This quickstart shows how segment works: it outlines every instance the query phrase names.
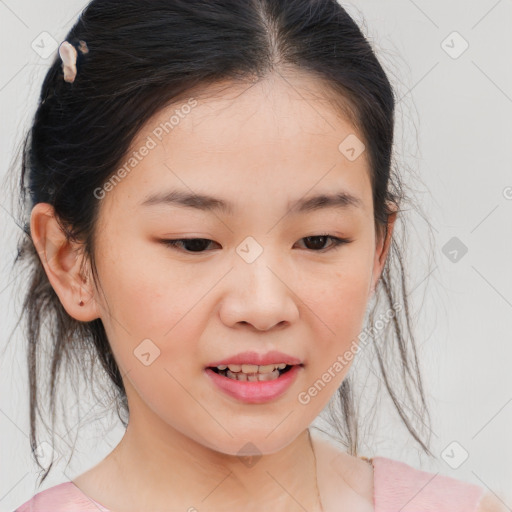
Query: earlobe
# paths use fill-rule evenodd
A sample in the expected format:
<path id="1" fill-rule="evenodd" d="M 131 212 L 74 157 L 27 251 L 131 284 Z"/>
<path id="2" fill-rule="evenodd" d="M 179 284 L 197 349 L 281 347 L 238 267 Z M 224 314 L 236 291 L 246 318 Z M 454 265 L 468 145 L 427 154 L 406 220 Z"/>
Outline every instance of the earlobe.
<path id="1" fill-rule="evenodd" d="M 82 259 L 79 244 L 69 240 L 59 224 L 52 205 L 45 203 L 37 203 L 31 211 L 30 231 L 33 242 L 50 283 L 67 313 L 74 318 L 80 321 L 90 321 L 99 317 L 91 286 L 91 281 L 84 278 L 80 270 Z"/>

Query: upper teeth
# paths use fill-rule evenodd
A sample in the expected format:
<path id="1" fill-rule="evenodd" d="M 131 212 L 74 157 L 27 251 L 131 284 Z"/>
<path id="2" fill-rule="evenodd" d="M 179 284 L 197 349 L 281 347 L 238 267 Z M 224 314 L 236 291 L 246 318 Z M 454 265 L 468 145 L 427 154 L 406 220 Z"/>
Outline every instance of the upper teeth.
<path id="1" fill-rule="evenodd" d="M 263 365 L 262 366 L 249 364 L 238 365 L 234 364 L 226 365 L 220 365 L 216 367 L 220 370 L 224 370 L 228 367 L 231 372 L 242 372 L 247 374 L 254 373 L 269 373 L 275 370 L 276 368 L 282 370 L 287 366 L 286 363 Z"/>

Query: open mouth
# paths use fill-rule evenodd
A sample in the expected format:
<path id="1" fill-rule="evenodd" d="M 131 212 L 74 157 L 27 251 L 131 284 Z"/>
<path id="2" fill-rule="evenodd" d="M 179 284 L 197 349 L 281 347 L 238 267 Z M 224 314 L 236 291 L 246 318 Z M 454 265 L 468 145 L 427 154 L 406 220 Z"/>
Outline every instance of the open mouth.
<path id="1" fill-rule="evenodd" d="M 285 393 L 288 388 L 295 382 L 304 364 L 290 364 L 281 363 L 276 365 L 266 365 L 262 366 L 248 365 L 244 368 L 244 365 L 221 365 L 217 367 L 209 366 L 205 368 L 206 375 L 210 378 L 213 384 L 226 394 L 242 402 L 254 404 L 267 402 L 276 399 Z M 242 372 L 242 367 L 246 372 Z"/>
<path id="2" fill-rule="evenodd" d="M 277 379 L 291 370 L 295 366 L 304 366 L 302 365 L 287 365 L 283 368 L 276 368 L 271 371 L 250 373 L 239 371 L 231 371 L 230 368 L 225 368 L 221 369 L 217 367 L 207 367 L 212 371 L 221 376 L 234 380 L 245 382 L 271 381 Z"/>
<path id="3" fill-rule="evenodd" d="M 207 367 L 212 370 L 216 373 L 221 375 L 226 376 L 229 371 L 229 369 L 228 368 L 221 370 L 217 367 Z M 279 375 L 283 375 L 282 374 L 287 372 L 288 371 L 292 368 L 292 365 L 286 365 L 284 369 L 279 369 L 273 370 L 279 372 Z M 245 375 L 257 375 L 253 373 L 254 374 L 249 373 Z M 242 372 L 234 372 L 237 373 L 244 373 Z M 274 372 L 269 372 L 272 373 Z"/>

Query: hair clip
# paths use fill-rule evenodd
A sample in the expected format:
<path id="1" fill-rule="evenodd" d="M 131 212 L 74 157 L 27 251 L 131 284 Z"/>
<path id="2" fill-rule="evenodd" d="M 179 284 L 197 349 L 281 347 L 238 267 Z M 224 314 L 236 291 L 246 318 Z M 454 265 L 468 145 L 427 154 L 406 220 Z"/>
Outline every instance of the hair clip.
<path id="1" fill-rule="evenodd" d="M 77 71 L 76 63 L 78 54 L 76 48 L 71 44 L 67 41 L 63 41 L 59 47 L 59 54 L 62 61 L 62 66 L 64 73 L 64 80 L 69 83 L 73 83 L 76 77 Z M 88 53 L 89 50 L 85 41 L 80 40 L 79 50 L 84 54 Z"/>

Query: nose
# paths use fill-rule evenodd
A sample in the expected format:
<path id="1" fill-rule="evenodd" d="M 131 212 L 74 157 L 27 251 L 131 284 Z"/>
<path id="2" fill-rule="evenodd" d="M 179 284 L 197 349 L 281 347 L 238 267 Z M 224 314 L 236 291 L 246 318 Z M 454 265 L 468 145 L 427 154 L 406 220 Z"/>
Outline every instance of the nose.
<path id="1" fill-rule="evenodd" d="M 275 258 L 271 258 L 268 252 L 264 251 L 253 263 L 248 263 L 242 259 L 236 262 L 225 284 L 226 287 L 220 311 L 221 318 L 226 325 L 233 327 L 240 325 L 247 325 L 258 331 L 267 331 L 271 329 L 281 329 L 296 322 L 299 316 L 298 298 L 293 290 L 293 280 L 288 272 L 278 265 Z"/>

